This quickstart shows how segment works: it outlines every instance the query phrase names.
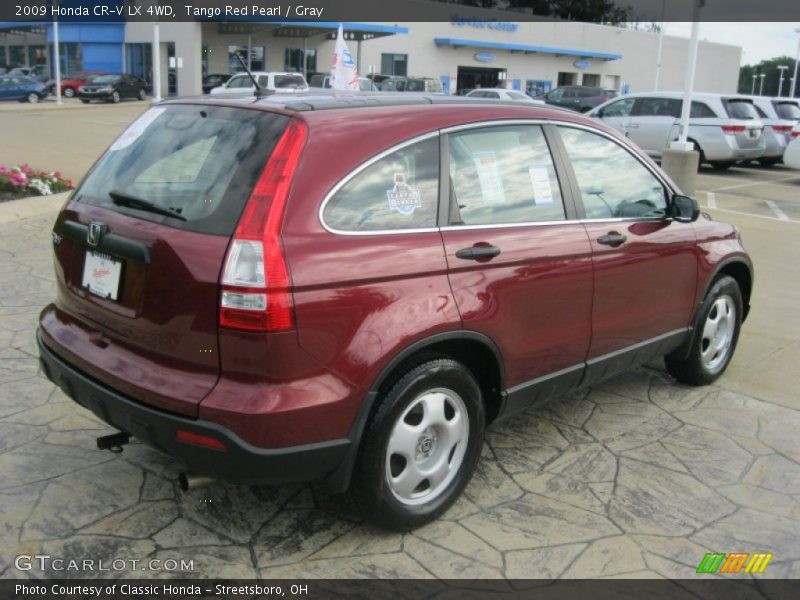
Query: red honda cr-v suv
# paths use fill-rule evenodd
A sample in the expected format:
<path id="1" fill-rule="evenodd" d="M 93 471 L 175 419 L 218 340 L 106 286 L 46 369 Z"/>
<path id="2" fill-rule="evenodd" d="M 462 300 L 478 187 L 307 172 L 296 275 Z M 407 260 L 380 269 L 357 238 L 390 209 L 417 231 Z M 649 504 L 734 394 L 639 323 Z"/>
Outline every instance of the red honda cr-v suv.
<path id="1" fill-rule="evenodd" d="M 102 446 L 123 445 L 131 435 L 184 461 L 194 474 L 235 482 L 268 483 L 322 479 L 335 491 L 348 491 L 366 515 L 385 526 L 407 530 L 437 517 L 458 497 L 475 469 L 486 424 L 663 354 L 669 370 L 679 381 L 704 385 L 718 378 L 730 361 L 751 295 L 752 267 L 735 228 L 704 216 L 640 150 L 607 128 L 569 111 L 523 104 L 384 94 L 176 100 L 149 109 L 101 157 L 58 216 L 52 235 L 58 286 L 57 299 L 42 311 L 38 338 L 43 369 L 69 396 L 121 432 L 98 441 Z"/>

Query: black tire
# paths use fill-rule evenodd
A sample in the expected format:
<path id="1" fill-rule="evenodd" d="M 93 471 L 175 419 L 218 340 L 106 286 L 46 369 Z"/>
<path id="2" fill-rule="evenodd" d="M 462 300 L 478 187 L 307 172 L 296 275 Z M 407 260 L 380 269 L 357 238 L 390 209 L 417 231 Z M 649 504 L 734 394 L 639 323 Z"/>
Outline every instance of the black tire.
<path id="1" fill-rule="evenodd" d="M 726 170 L 733 166 L 736 163 L 733 161 L 711 161 L 710 164 L 713 169 L 720 171 Z"/>
<path id="2" fill-rule="evenodd" d="M 480 387 L 469 370 L 452 359 L 427 357 L 420 363 L 408 365 L 377 400 L 377 407 L 365 431 L 348 494 L 350 500 L 365 518 L 380 527 L 400 531 L 408 531 L 436 519 L 447 510 L 460 495 L 470 480 L 481 454 L 485 424 L 485 413 Z M 433 465 L 447 463 L 443 470 L 448 473 L 436 487 L 425 477 L 411 493 L 422 496 L 403 501 L 393 489 L 390 480 L 392 469 L 398 469 L 398 479 L 409 465 L 400 453 L 388 455 L 389 443 L 396 426 L 407 427 L 415 439 L 417 435 L 415 428 L 420 428 L 415 448 L 416 456 L 409 458 L 422 467 L 417 476 L 424 476 L 426 463 Z M 469 422 L 462 430 L 466 432 L 466 440 L 453 442 L 445 430 L 428 427 L 423 429 L 425 420 L 434 416 L 426 414 L 423 398 L 436 398 L 438 394 L 445 398 L 441 414 L 447 419 L 447 405 L 453 422 L 464 410 Z M 448 405 L 447 394 L 462 401 L 461 407 L 452 402 Z M 426 502 L 424 496 L 430 492 L 432 498 Z M 434 436 L 425 438 L 432 429 Z"/>
<path id="3" fill-rule="evenodd" d="M 115 91 L 112 92 L 110 99 L 112 103 L 119 103 L 121 100 L 121 96 L 119 92 L 115 90 Z"/>
<path id="4" fill-rule="evenodd" d="M 697 142 L 693 140 L 690 140 L 693 144 L 695 152 L 696 150 L 699 154 L 698 167 L 698 172 L 702 165 L 706 162 L 705 154 Z"/>
<path id="5" fill-rule="evenodd" d="M 81 99 L 81 102 L 85 104 L 89 104 L 90 102 L 90 100 L 86 99 Z"/>
<path id="6" fill-rule="evenodd" d="M 40 97 L 37 93 L 33 92 L 26 94 L 26 100 L 28 103 L 35 104 L 39 102 L 41 98 Z"/>
<path id="7" fill-rule="evenodd" d="M 63 91 L 63 95 L 67 98 L 73 98 L 75 95 L 75 90 L 71 87 L 67 86 L 69 87 L 65 87 Z"/>
<path id="8" fill-rule="evenodd" d="M 145 100 L 147 96 L 146 90 L 143 88 L 141 88 L 138 93 L 137 95 L 137 99 L 141 101 Z"/>
<path id="9" fill-rule="evenodd" d="M 782 157 L 769 157 L 767 158 L 761 158 L 757 160 L 759 164 L 764 167 L 771 167 L 777 164 L 781 161 Z"/>
<path id="10" fill-rule="evenodd" d="M 715 280 L 699 310 L 697 324 L 687 358 L 676 357 L 674 353 L 664 357 L 667 371 L 680 382 L 697 386 L 710 384 L 717 380 L 725 371 L 735 351 L 739 336 L 743 312 L 743 303 L 741 291 L 736 280 L 729 276 L 722 275 Z M 726 350 L 718 353 L 709 360 L 703 358 L 703 352 L 710 346 L 711 336 L 706 333 L 706 324 L 714 318 L 714 311 L 720 312 L 722 299 L 728 299 L 733 313 L 731 321 L 730 340 Z"/>

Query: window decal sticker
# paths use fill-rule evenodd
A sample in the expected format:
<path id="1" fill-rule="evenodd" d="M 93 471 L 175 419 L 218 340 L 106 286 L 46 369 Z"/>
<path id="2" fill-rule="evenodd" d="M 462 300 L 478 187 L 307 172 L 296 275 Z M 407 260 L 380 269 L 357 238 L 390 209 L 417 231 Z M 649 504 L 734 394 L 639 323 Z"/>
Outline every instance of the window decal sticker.
<path id="1" fill-rule="evenodd" d="M 422 197 L 419 187 L 409 186 L 406 181 L 406 176 L 404 172 L 394 172 L 394 187 L 386 192 L 390 208 L 395 210 L 402 214 L 407 216 L 413 214 L 416 209 L 422 207 Z"/>

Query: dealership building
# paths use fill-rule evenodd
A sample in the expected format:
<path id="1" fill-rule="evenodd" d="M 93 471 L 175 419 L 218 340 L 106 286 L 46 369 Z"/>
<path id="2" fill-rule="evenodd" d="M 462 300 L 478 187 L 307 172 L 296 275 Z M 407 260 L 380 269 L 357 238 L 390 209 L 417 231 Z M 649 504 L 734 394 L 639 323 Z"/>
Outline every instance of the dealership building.
<path id="1" fill-rule="evenodd" d="M 396 23 L 344 22 L 345 37 L 362 75 L 373 73 L 439 78 L 449 93 L 466 88 L 499 86 L 539 93 L 563 84 L 591 85 L 619 91 L 642 91 L 655 89 L 659 34 L 617 27 L 566 21 L 512 21 L 513 13 L 494 13 L 509 21 L 475 18 L 469 14 L 449 13 L 449 21 Z M 239 20 L 224 22 L 169 22 L 158 27 L 162 96 L 199 94 L 203 76 L 214 73 L 232 73 L 241 70 L 234 54 L 244 55 L 253 70 L 295 71 L 307 73 L 329 71 L 332 60 L 337 22 L 294 22 L 270 23 Z M 126 23 L 62 23 L 59 29 L 61 69 L 65 75 L 83 70 L 130 73 L 152 81 L 153 23 L 130 22 Z M 52 71 L 53 25 L 0 23 L 0 66 L 31 66 L 39 64 Z M 695 90 L 707 92 L 736 92 L 742 51 L 739 47 L 702 41 L 699 45 Z M 658 89 L 683 89 L 689 43 L 688 39 L 664 35 Z"/>

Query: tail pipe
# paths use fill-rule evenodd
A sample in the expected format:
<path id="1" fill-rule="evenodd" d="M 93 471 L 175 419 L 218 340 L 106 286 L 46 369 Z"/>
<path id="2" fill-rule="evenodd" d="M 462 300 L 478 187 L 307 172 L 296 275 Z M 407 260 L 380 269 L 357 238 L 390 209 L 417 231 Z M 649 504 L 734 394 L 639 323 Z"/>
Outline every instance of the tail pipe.
<path id="1" fill-rule="evenodd" d="M 215 478 L 195 474 L 191 472 L 181 472 L 178 479 L 180 488 L 184 492 L 207 486 L 215 482 Z"/>

